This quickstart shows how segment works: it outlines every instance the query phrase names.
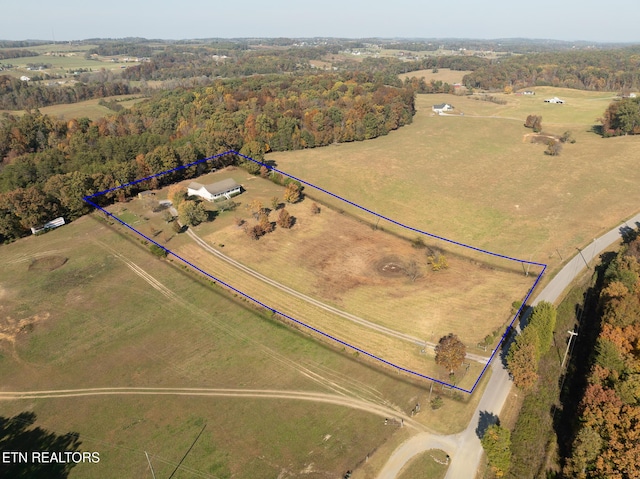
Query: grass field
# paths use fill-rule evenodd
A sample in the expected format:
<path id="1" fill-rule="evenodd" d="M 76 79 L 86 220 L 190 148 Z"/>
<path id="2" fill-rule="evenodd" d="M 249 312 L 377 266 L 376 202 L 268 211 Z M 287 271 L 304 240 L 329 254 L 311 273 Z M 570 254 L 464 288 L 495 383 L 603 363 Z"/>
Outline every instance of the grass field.
<path id="1" fill-rule="evenodd" d="M 450 84 L 461 83 L 463 78 L 467 74 L 472 72 L 470 71 L 460 71 L 443 68 L 439 68 L 435 74 L 432 69 L 428 70 L 420 70 L 398 75 L 399 78 L 404 81 L 405 79 L 414 77 L 419 78 L 424 78 L 428 84 L 431 80 L 445 82 Z"/>
<path id="2" fill-rule="evenodd" d="M 248 390 L 306 391 L 332 394 L 379 404 L 407 415 L 417 401 L 425 402 L 429 391 L 355 360 L 265 317 L 173 263 L 154 258 L 132 235 L 95 219 L 92 215 L 41 236 L 27 238 L 1 247 L 3 268 L 0 274 L 0 375 L 3 379 L 2 392 L 107 387 L 226 388 Z M 205 423 L 206 429 L 184 466 L 212 477 L 292 477 L 307 471 L 307 477 L 337 476 L 361 463 L 365 456 L 382 447 L 398 430 L 384 427 L 380 416 L 342 406 L 286 399 L 146 395 L 142 396 L 106 396 L 0 401 L 0 415 L 8 417 L 25 410 L 37 413 L 37 425 L 56 433 L 79 432 L 83 450 L 100 451 L 101 464 L 77 466 L 69 477 L 120 477 L 149 474 L 143 451 L 150 452 L 156 473 L 168 475 Z M 442 409 L 416 416 L 416 420 L 435 430 L 460 430 L 471 414 L 479 395 L 459 401 L 446 398 Z"/>
<path id="3" fill-rule="evenodd" d="M 99 105 L 100 99 L 93 99 L 75 103 L 54 105 L 39 108 L 39 111 L 52 117 L 62 119 L 67 119 L 87 117 L 92 120 L 96 120 L 103 117 L 115 114 L 115 112 L 105 106 Z M 110 101 L 115 100 L 126 109 L 137 103 L 145 100 L 145 98 L 138 95 L 121 95 L 117 96 L 106 97 L 101 100 Z M 9 113 L 13 115 L 20 115 L 24 114 L 24 110 L 0 110 L 0 114 L 5 113 Z"/>
<path id="4" fill-rule="evenodd" d="M 319 185 L 330 185 L 334 192 L 404 223 L 446 237 L 504 254 L 549 264 L 552 272 L 581 247 L 634 213 L 640 204 L 639 173 L 633 164 L 640 153 L 640 137 L 602 139 L 590 130 L 612 99 L 612 93 L 593 93 L 568 89 L 536 88 L 536 96 L 497 95 L 508 101 L 505 105 L 448 95 L 420 95 L 417 99 L 417 112 L 413 124 L 374 140 L 301 151 L 269 154 L 267 159 L 276 161 L 278 168 Z M 576 144 L 566 144 L 559 158 L 544 155 L 545 145 L 525 143 L 524 135 L 532 131 L 522 127 L 527 114 L 541 114 L 544 132 L 560 134 L 571 129 L 576 140 Z M 454 116 L 435 116 L 429 107 L 440 101 L 454 104 Z M 567 100 L 565 105 L 545 104 L 542 99 L 554 96 Z"/>
<path id="5" fill-rule="evenodd" d="M 447 455 L 443 451 L 437 450 L 431 450 L 423 453 L 411 460 L 401 471 L 398 479 L 441 479 L 445 477 L 447 469 Z"/>
<path id="6" fill-rule="evenodd" d="M 234 198 L 239 204 L 236 210 L 222 213 L 213 221 L 192 229 L 213 248 L 273 280 L 331 306 L 397 332 L 407 334 L 416 340 L 402 339 L 349 320 L 299 298 L 246 272 L 203 249 L 185 234 L 175 235 L 170 226 L 162 221 L 163 212 L 152 213 L 150 201 L 135 199 L 125 206 L 117 205 L 110 209 L 122 220 L 131 224 L 142 233 L 164 244 L 178 255 L 225 283 L 262 303 L 348 344 L 410 370 L 448 382 L 447 372 L 434 363 L 432 349 L 424 350 L 423 341 L 435 342 L 450 332 L 457 334 L 473 352 L 480 352 L 474 346 L 492 332 L 502 330 L 512 317 L 511 302 L 523 298 L 533 282 L 533 276 L 525 277 L 521 265 L 485 261 L 485 255 L 456 251 L 446 245 L 438 246 L 449 263 L 449 269 L 432 272 L 424 249 L 415 249 L 407 241 L 371 227 L 326 207 L 317 215 L 312 214 L 309 199 L 286 207 L 296 220 L 291 230 L 279 228 L 257 241 L 250 239 L 236 223 L 239 218 L 250 224 L 254 222 L 245 206 L 257 199 L 267 206 L 273 196 L 282 196 L 283 188 L 269 181 L 249 175 L 242 169 L 231 168 L 201 177 L 199 182 L 206 184 L 229 177 L 244 185 L 245 193 Z M 463 389 L 471 389 L 481 370 L 481 364 L 472 361 L 467 372 L 459 370 L 456 383 Z M 413 281 L 402 271 L 413 261 L 421 276 Z M 166 192 L 158 192 L 157 198 L 163 198 Z"/>
<path id="7" fill-rule="evenodd" d="M 92 59 L 85 58 L 86 52 L 98 45 L 49 44 L 24 48 L 41 54 L 35 56 L 27 57 L 7 58 L 1 63 L 14 65 L 12 69 L 3 71 L 2 74 L 18 77 L 25 75 L 29 77 L 46 73 L 52 75 L 58 75 L 63 76 L 71 74 L 76 69 L 89 69 L 96 72 L 102 69 L 118 71 L 125 67 L 134 65 L 135 63 L 119 61 L 128 55 L 114 57 L 99 57 Z M 27 69 L 29 64 L 45 64 L 51 66 L 45 69 L 33 71 Z"/>
<path id="8" fill-rule="evenodd" d="M 523 274 L 522 266 L 504 261 L 489 262 L 482 255 L 440 242 L 432 242 L 425 236 L 425 242 L 442 251 L 449 264 L 449 269 L 433 272 L 428 261 L 427 249 L 416 249 L 407 241 L 326 207 L 317 215 L 312 213 L 310 198 L 286 207 L 295 219 L 295 225 L 289 230 L 279 228 L 257 241 L 251 239 L 234 223 L 237 217 L 249 224 L 255 222 L 244 206 L 257 199 L 267 206 L 273 196 L 282 198 L 283 188 L 259 177 L 253 177 L 240 170 L 219 172 L 200 180 L 209 183 L 231 176 L 247 190 L 235 200 L 242 204 L 233 212 L 225 212 L 212 223 L 204 223 L 193 230 L 222 252 L 261 273 L 301 292 L 383 326 L 433 342 L 449 332 L 457 333 L 468 345 L 474 345 L 512 319 L 511 302 L 522 299 L 534 281 Z M 413 263 L 419 276 L 412 280 L 405 271 Z M 317 323 L 308 317 L 311 324 L 322 329 L 327 323 Z M 278 211 L 271 213 L 271 220 L 277 219 Z M 337 323 L 336 332 L 343 326 Z M 343 335 L 340 339 L 351 340 Z M 232 276 L 227 281 L 234 283 Z"/>

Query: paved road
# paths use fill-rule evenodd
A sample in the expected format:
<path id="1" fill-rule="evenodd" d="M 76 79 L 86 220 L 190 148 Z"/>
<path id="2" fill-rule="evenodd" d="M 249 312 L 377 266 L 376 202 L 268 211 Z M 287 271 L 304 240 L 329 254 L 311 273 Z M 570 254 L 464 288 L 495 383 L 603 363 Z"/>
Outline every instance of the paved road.
<path id="1" fill-rule="evenodd" d="M 250 275 L 295 297 L 319 308 L 332 313 L 363 326 L 377 331 L 388 336 L 397 338 L 406 342 L 409 342 L 422 348 L 427 347 L 433 350 L 436 345 L 404 333 L 377 324 L 341 310 L 297 291 L 270 278 L 261 274 L 224 254 L 210 245 L 189 228 L 186 233 L 201 247 L 208 252 Z M 488 359 L 486 357 L 472 353 L 467 353 L 466 358 L 486 365 Z M 170 212 L 174 215 L 178 213 L 172 208 Z"/>
<path id="2" fill-rule="evenodd" d="M 430 449 L 440 442 L 450 448 L 444 450 L 453 458 L 447 472 L 446 479 L 474 479 L 482 457 L 483 450 L 476 432 L 479 423 L 480 413 L 484 412 L 499 416 L 511 389 L 512 382 L 501 361 L 497 359 L 491 363 L 492 373 L 491 378 L 468 426 L 462 433 L 446 436 L 425 433 L 413 437 L 406 441 L 393 453 L 388 462 L 378 475 L 378 479 L 395 479 L 402 466 L 399 462 L 401 457 L 406 463 L 415 455 Z M 571 284 L 575 277 L 581 273 L 593 259 L 597 259 L 599 254 L 621 238 L 623 229 L 635 229 L 640 223 L 640 213 L 596 239 L 583 249 L 577 249 L 576 254 L 532 301 L 533 306 L 541 301 L 556 302 Z"/>

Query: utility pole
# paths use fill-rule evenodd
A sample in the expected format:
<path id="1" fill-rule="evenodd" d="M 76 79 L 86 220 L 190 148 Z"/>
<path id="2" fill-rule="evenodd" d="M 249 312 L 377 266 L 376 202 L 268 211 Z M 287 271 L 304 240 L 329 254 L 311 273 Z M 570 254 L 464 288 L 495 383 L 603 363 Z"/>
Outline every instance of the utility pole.
<path id="1" fill-rule="evenodd" d="M 585 264 L 588 270 L 589 266 L 584 256 L 583 255 L 581 250 L 579 249 L 581 248 L 576 248 L 579 252 L 579 253 Z"/>
<path id="2" fill-rule="evenodd" d="M 569 350 L 573 337 L 578 335 L 579 334 L 573 331 L 569 331 L 567 332 L 571 335 L 570 336 L 565 354 L 563 358 L 561 366 L 561 370 L 563 369 Z"/>

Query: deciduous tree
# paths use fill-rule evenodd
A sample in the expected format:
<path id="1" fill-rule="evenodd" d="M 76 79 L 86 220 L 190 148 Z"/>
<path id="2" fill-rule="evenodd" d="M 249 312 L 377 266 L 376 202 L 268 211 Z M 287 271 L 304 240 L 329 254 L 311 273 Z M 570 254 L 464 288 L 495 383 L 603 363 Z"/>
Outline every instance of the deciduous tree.
<path id="1" fill-rule="evenodd" d="M 208 214 L 202 204 L 198 202 L 189 200 L 185 200 L 180 205 L 178 209 L 180 222 L 185 225 L 196 226 L 208 219 Z"/>
<path id="2" fill-rule="evenodd" d="M 290 183 L 286 186 L 283 198 L 287 203 L 295 203 L 299 201 L 301 196 L 300 191 L 300 187 L 295 183 Z"/>
<path id="3" fill-rule="evenodd" d="M 538 362 L 536 351 L 536 345 L 532 343 L 526 343 L 519 346 L 516 343 L 512 345 L 507 358 L 508 369 L 513 379 L 515 385 L 521 389 L 527 391 L 531 390 L 535 384 L 538 378 L 537 372 Z"/>
<path id="4" fill-rule="evenodd" d="M 290 229 L 293 223 L 293 218 L 286 209 L 283 208 L 280 212 L 278 216 L 277 223 L 277 225 L 285 229 Z"/>
<path id="5" fill-rule="evenodd" d="M 187 194 L 186 189 L 182 186 L 178 184 L 174 184 L 169 187 L 167 195 L 168 200 L 172 203 L 174 207 L 178 208 L 181 202 L 186 198 Z"/>
<path id="6" fill-rule="evenodd" d="M 482 445 L 485 450 L 490 465 L 494 472 L 496 477 L 504 477 L 511 467 L 511 448 L 510 430 L 495 424 L 488 427 L 481 440 Z"/>
<path id="7" fill-rule="evenodd" d="M 435 348 L 436 357 L 435 358 L 436 363 L 446 368 L 449 372 L 451 374 L 462 365 L 466 355 L 466 347 L 455 334 L 451 333 L 441 338 Z"/>

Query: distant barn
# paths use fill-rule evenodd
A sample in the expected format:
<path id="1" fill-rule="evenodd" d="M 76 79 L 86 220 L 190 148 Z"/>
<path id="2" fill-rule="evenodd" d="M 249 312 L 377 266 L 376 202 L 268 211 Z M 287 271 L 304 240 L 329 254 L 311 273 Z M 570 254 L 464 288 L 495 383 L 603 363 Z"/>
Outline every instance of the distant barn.
<path id="1" fill-rule="evenodd" d="M 241 186 L 236 183 L 234 179 L 227 179 L 208 185 L 204 185 L 197 182 L 193 182 L 188 185 L 187 192 L 189 196 L 198 196 L 208 201 L 214 201 L 218 199 L 224 198 L 228 199 L 232 196 L 241 193 Z"/>

